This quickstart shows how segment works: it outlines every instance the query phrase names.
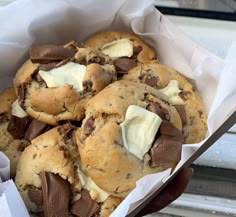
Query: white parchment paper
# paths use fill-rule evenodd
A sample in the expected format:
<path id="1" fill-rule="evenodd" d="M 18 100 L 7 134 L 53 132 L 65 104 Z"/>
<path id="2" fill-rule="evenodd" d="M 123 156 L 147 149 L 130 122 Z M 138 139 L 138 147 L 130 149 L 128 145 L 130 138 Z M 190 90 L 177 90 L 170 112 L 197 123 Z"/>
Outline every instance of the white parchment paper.
<path id="1" fill-rule="evenodd" d="M 85 1 L 73 0 L 18 0 L 4 8 L 0 8 L 0 89 L 12 85 L 12 80 L 18 68 L 28 57 L 28 48 L 34 43 L 65 43 L 71 40 L 76 40 L 82 42 L 89 36 L 98 31 L 109 30 L 132 31 L 137 34 L 147 43 L 155 49 L 160 62 L 176 69 L 189 78 L 194 86 L 200 94 L 205 105 L 208 115 L 208 129 L 207 136 L 211 135 L 235 109 L 236 95 L 235 83 L 236 77 L 236 68 L 226 67 L 229 63 L 226 61 L 225 66 L 222 60 L 200 47 L 172 24 L 166 17 L 153 7 L 153 0 L 115 0 L 111 1 L 101 0 L 89 0 Z M 113 217 L 125 216 L 130 205 L 140 200 L 140 195 L 146 196 L 154 187 L 157 188 L 162 184 L 162 180 L 170 174 L 168 170 L 162 173 L 146 176 L 139 181 L 135 189 L 112 214 Z M 198 148 L 203 143 L 183 146 L 181 161 L 177 167 L 185 162 Z"/>
<path id="2" fill-rule="evenodd" d="M 0 217 L 15 217 L 20 216 L 25 217 L 29 217 L 29 215 L 21 197 L 13 181 L 9 180 L 10 176 L 10 162 L 6 155 L 4 155 L 1 151 L 0 154 Z"/>

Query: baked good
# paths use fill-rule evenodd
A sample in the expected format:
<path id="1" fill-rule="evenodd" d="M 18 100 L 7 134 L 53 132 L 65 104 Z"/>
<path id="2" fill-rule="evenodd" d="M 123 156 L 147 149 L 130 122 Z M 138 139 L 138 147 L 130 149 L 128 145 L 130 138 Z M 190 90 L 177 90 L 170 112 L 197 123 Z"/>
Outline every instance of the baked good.
<path id="1" fill-rule="evenodd" d="M 185 77 L 175 70 L 167 66 L 155 63 L 148 63 L 136 67 L 129 71 L 130 72 L 121 79 L 144 83 L 163 92 L 171 97 L 171 102 L 177 109 L 182 119 L 184 140 L 184 143 L 197 143 L 203 140 L 205 136 L 207 129 L 207 115 L 202 101 L 199 95 L 193 88 L 192 84 Z"/>
<path id="2" fill-rule="evenodd" d="M 48 124 L 56 125 L 65 120 L 80 121 L 84 115 L 84 105 L 89 99 L 100 91 L 111 82 L 116 79 L 116 75 L 114 67 L 109 57 L 98 51 L 87 47 L 80 46 L 74 42 L 70 42 L 64 46 L 50 45 L 33 45 L 30 49 L 30 59 L 26 61 L 18 71 L 14 79 L 14 83 L 19 101 L 21 107 L 33 118 Z"/>
<path id="3" fill-rule="evenodd" d="M 146 174 L 159 172 L 169 168 L 174 168 L 180 159 L 182 143 L 182 125 L 180 117 L 175 107 L 172 106 L 167 96 L 156 90 L 144 84 L 121 80 L 111 84 L 98 94 L 91 99 L 86 106 L 86 115 L 83 121 L 81 128 L 77 130 L 76 136 L 82 164 L 83 164 L 86 172 L 100 188 L 114 196 L 124 198 L 135 186 L 135 182 Z"/>
<path id="4" fill-rule="evenodd" d="M 121 76 L 126 73 L 137 65 L 141 63 L 145 63 L 151 61 L 157 62 L 156 57 L 154 50 L 136 35 L 132 33 L 122 32 L 100 32 L 95 34 L 90 37 L 85 41 L 85 45 L 97 49 L 101 51 L 112 58 L 114 62 L 118 76 Z"/>
<path id="5" fill-rule="evenodd" d="M 70 124 L 63 124 L 65 125 L 58 126 L 39 136 L 32 141 L 31 145 L 27 147 L 20 158 L 16 175 L 15 182 L 20 193 L 31 215 L 34 216 L 57 217 L 55 216 L 72 217 L 83 216 L 87 217 L 94 216 L 108 217 L 113 210 L 121 201 L 119 198 L 115 198 L 103 192 L 100 193 L 88 179 L 84 173 L 82 173 L 77 147 L 74 137 L 74 132 L 75 128 Z"/>
<path id="6" fill-rule="evenodd" d="M 27 115 L 18 105 L 18 101 L 16 99 L 15 88 L 5 88 L 0 95 L 0 102 L 1 100 L 0 109 L 0 151 L 4 152 L 10 160 L 10 167 L 11 177 L 15 176 L 16 169 L 19 158 L 23 151 L 24 151 L 25 147 L 29 145 L 31 140 L 46 131 L 50 128 L 50 126 L 41 122 L 34 120 Z"/>

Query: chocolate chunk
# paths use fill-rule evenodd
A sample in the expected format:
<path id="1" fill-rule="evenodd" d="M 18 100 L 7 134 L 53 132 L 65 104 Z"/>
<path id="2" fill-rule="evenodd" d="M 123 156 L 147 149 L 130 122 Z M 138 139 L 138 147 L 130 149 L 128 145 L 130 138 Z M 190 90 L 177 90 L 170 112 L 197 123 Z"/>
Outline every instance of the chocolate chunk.
<path id="1" fill-rule="evenodd" d="M 186 99 L 191 98 L 191 92 L 187 91 L 181 91 L 179 94 L 179 96 L 184 100 L 188 100 Z"/>
<path id="2" fill-rule="evenodd" d="M 7 131 L 12 135 L 14 139 L 23 139 L 24 137 L 25 131 L 28 125 L 31 121 L 29 117 L 20 118 L 12 115 L 10 121 L 8 125 Z"/>
<path id="3" fill-rule="evenodd" d="M 73 58 L 75 54 L 75 51 L 70 49 L 67 49 L 61 46 L 53 45 L 35 45 L 30 48 L 30 58 L 33 63 L 41 63 L 43 64 L 58 61 L 64 60 L 69 58 Z"/>
<path id="4" fill-rule="evenodd" d="M 77 201 L 75 201 L 72 205 L 71 209 L 71 213 L 75 215 L 75 216 L 82 217 L 91 217 L 95 215 L 95 214 L 99 212 L 100 208 L 100 207 L 91 197 L 88 191 L 86 190 L 82 190 L 81 194 L 81 198 Z"/>
<path id="5" fill-rule="evenodd" d="M 65 144 L 68 144 L 71 140 L 73 136 L 74 128 L 72 124 L 68 123 L 69 124 L 64 124 L 66 125 L 62 126 L 58 129 L 59 131 L 59 133 L 63 138 Z"/>
<path id="6" fill-rule="evenodd" d="M 85 123 L 84 128 L 84 132 L 86 136 L 87 134 L 87 136 L 91 134 L 95 128 L 94 124 L 94 120 L 93 117 L 90 117 Z"/>
<path id="7" fill-rule="evenodd" d="M 157 87 L 158 85 L 158 78 L 150 74 L 148 74 L 143 77 L 143 82 L 148 85 L 152 87 Z"/>
<path id="8" fill-rule="evenodd" d="M 169 113 L 167 109 L 165 109 L 158 103 L 150 102 L 147 107 L 146 109 L 156 114 L 163 120 L 166 119 L 164 120 L 169 120 L 170 116 L 169 118 Z"/>
<path id="9" fill-rule="evenodd" d="M 70 189 L 70 185 L 68 181 L 63 179 L 58 175 L 52 173 L 46 172 L 42 172 L 40 175 L 42 185 L 43 199 L 44 216 L 47 217 L 68 217 L 70 216 L 69 211 Z"/>
<path id="10" fill-rule="evenodd" d="M 24 138 L 27 140 L 31 140 L 30 141 L 35 138 L 39 135 L 45 132 L 50 129 L 50 126 L 44 123 L 34 119 L 30 124 L 27 130 L 26 131 Z"/>
<path id="11" fill-rule="evenodd" d="M 28 195 L 31 201 L 38 207 L 42 207 L 43 203 L 43 195 L 42 190 L 37 188 L 33 186 L 30 186 L 28 189 Z"/>
<path id="12" fill-rule="evenodd" d="M 21 84 L 18 89 L 18 101 L 20 106 L 24 109 L 25 109 L 25 107 L 24 103 L 26 95 L 27 84 L 23 83 L 25 84 Z"/>
<path id="13" fill-rule="evenodd" d="M 7 113 L 4 113 L 0 114 L 0 124 L 4 123 L 9 121 L 9 115 L 8 117 Z"/>
<path id="14" fill-rule="evenodd" d="M 114 64 L 118 75 L 120 75 L 127 74 L 130 69 L 134 68 L 137 64 L 135 59 L 133 59 L 122 57 L 123 58 L 119 58 L 114 61 Z"/>
<path id="15" fill-rule="evenodd" d="M 182 132 L 177 129 L 174 125 L 167 121 L 163 120 L 160 127 L 160 134 L 164 136 L 171 137 L 172 137 L 173 140 L 180 141 L 182 142 L 183 138 L 182 137 Z"/>
<path id="16" fill-rule="evenodd" d="M 185 126 L 187 122 L 187 119 L 184 105 L 175 105 L 175 107 L 180 116 L 182 123 L 183 126 Z"/>
<path id="17" fill-rule="evenodd" d="M 92 89 L 93 84 L 92 81 L 88 80 L 86 80 L 82 82 L 84 92 L 85 91 L 91 91 Z"/>
<path id="18" fill-rule="evenodd" d="M 181 131 L 180 131 L 174 126 L 171 123 L 164 120 L 163 122 L 162 120 L 161 126 L 159 131 L 160 135 L 156 140 L 150 151 L 151 161 L 150 167 L 154 167 L 159 166 L 164 164 L 173 163 L 178 163 L 181 157 L 181 150 L 183 138 Z"/>
<path id="19" fill-rule="evenodd" d="M 39 69 L 40 70 L 45 71 L 49 71 L 57 67 L 57 63 L 59 62 L 50 62 L 52 63 L 44 64 L 40 64 Z"/>
<path id="20" fill-rule="evenodd" d="M 150 151 L 151 161 L 151 162 L 150 166 L 153 167 L 159 166 L 164 164 L 173 163 L 177 163 L 180 161 L 181 157 L 181 151 L 182 143 L 183 142 L 174 140 L 170 137 L 168 137 L 161 135 L 155 142 L 153 146 Z"/>
<path id="21" fill-rule="evenodd" d="M 138 54 L 142 51 L 142 47 L 141 46 L 137 46 L 133 48 L 133 54 L 131 58 L 133 59 L 137 59 Z"/>
<path id="22" fill-rule="evenodd" d="M 87 60 L 87 66 L 89 64 L 96 63 L 102 65 L 106 64 L 105 63 L 105 58 L 104 57 L 94 56 L 93 57 Z"/>

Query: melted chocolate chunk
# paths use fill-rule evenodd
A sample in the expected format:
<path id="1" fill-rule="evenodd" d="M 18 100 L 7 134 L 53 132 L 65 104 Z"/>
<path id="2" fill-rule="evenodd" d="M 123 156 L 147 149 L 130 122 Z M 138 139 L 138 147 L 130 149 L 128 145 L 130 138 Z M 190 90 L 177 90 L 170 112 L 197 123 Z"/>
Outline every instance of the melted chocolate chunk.
<path id="1" fill-rule="evenodd" d="M 187 122 L 187 119 L 184 105 L 175 105 L 175 107 L 180 116 L 182 123 L 183 126 L 185 126 Z"/>
<path id="2" fill-rule="evenodd" d="M 93 131 L 95 128 L 94 124 L 95 120 L 94 121 L 93 117 L 90 117 L 86 122 L 84 126 L 84 131 L 85 135 L 89 136 Z"/>
<path id="3" fill-rule="evenodd" d="M 151 162 L 150 166 L 153 167 L 159 166 L 165 164 L 172 163 L 176 163 L 180 161 L 181 155 L 181 150 L 182 142 L 174 140 L 172 138 L 161 135 L 155 142 L 153 146 L 150 151 L 151 161 Z"/>
<path id="4" fill-rule="evenodd" d="M 39 69 L 40 70 L 45 71 L 49 71 L 57 67 L 57 63 L 59 62 L 50 62 L 52 63 L 44 64 L 40 64 Z"/>
<path id="5" fill-rule="evenodd" d="M 50 125 L 44 123 L 34 119 L 30 124 L 27 130 L 26 130 L 24 138 L 27 140 L 31 140 L 30 141 L 35 138 L 39 135 L 45 132 L 50 129 Z"/>
<path id="6" fill-rule="evenodd" d="M 125 58 L 127 57 L 123 57 L 116 59 L 114 62 L 115 67 L 118 75 L 120 75 L 127 74 L 130 69 L 134 68 L 137 64 L 135 59 Z"/>
<path id="7" fill-rule="evenodd" d="M 147 111 L 148 110 L 156 114 L 163 120 L 163 119 L 167 120 L 171 119 L 170 118 L 168 110 L 164 109 L 159 103 L 150 102 L 147 107 Z"/>
<path id="8" fill-rule="evenodd" d="M 88 191 L 86 190 L 82 190 L 81 194 L 81 198 L 77 201 L 75 201 L 72 205 L 71 209 L 71 213 L 75 215 L 75 216 L 82 217 L 91 217 L 95 215 L 100 211 L 100 207 L 91 197 Z"/>
<path id="9" fill-rule="evenodd" d="M 30 199 L 38 208 L 42 207 L 43 203 L 43 195 L 42 190 L 37 188 L 33 186 L 30 186 L 28 189 L 28 195 Z"/>
<path id="10" fill-rule="evenodd" d="M 47 217 L 69 217 L 70 215 L 69 210 L 70 190 L 70 185 L 68 181 L 63 179 L 58 175 L 52 173 L 46 172 L 42 172 L 40 175 L 42 185 L 43 199 L 44 216 Z"/>
<path id="11" fill-rule="evenodd" d="M 158 85 L 158 80 L 159 82 L 158 78 L 150 74 L 148 74 L 143 77 L 143 82 L 148 85 L 152 87 L 157 87 Z"/>
<path id="12" fill-rule="evenodd" d="M 52 45 L 35 45 L 30 48 L 30 58 L 33 63 L 41 63 L 43 64 L 52 62 L 59 61 L 71 58 L 73 58 L 75 54 L 75 51 L 70 49 L 67 49 L 62 46 Z"/>
<path id="13" fill-rule="evenodd" d="M 182 132 L 177 129 L 174 125 L 169 122 L 164 120 L 165 121 L 162 121 L 160 128 L 160 134 L 167 137 L 171 137 L 174 140 L 183 142 L 182 141 L 183 139 Z"/>
<path id="14" fill-rule="evenodd" d="M 7 129 L 9 133 L 13 136 L 14 139 L 23 139 L 24 137 L 25 131 L 30 122 L 31 121 L 29 117 L 20 118 L 12 115 Z"/>
<path id="15" fill-rule="evenodd" d="M 159 166 L 164 164 L 173 163 L 178 163 L 181 157 L 181 152 L 183 137 L 181 132 L 174 126 L 169 122 L 165 121 L 164 120 L 161 124 L 160 130 L 159 131 L 160 135 L 156 140 L 150 151 L 151 161 L 150 167 L 154 167 Z"/>

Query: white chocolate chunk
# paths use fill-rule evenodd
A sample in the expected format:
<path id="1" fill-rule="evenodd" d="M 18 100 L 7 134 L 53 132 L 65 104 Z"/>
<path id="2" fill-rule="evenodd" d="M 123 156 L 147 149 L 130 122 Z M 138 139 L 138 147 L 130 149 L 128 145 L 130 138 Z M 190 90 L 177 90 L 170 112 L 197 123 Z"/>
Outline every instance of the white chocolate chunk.
<path id="1" fill-rule="evenodd" d="M 184 102 L 180 96 L 178 94 L 182 91 L 179 89 L 178 82 L 179 81 L 174 80 L 170 80 L 169 84 L 164 88 L 163 89 L 159 89 L 159 91 L 160 91 L 169 97 L 170 100 L 173 105 L 179 105 L 184 104 Z"/>
<path id="2" fill-rule="evenodd" d="M 154 113 L 135 105 L 130 105 L 127 110 L 126 113 L 124 122 L 120 124 L 122 132 L 122 136 L 125 148 L 131 153 L 137 157 L 141 160 L 143 159 L 144 155 L 148 152 L 151 147 L 157 132 L 161 124 L 162 120 L 158 115 Z"/>
<path id="3" fill-rule="evenodd" d="M 49 71 L 44 71 L 40 70 L 39 73 L 42 78 L 46 83 L 48 87 L 58 87 L 66 85 L 64 84 L 69 84 L 73 86 L 73 90 L 74 89 L 78 92 L 84 89 L 82 84 L 84 76 L 86 72 L 86 66 L 76 63 L 70 62 L 60 67 L 56 68 L 55 68 Z"/>
<path id="4" fill-rule="evenodd" d="M 85 174 L 80 168 L 80 166 L 79 166 L 77 171 L 80 179 L 80 181 L 83 187 L 84 188 L 88 190 L 92 199 L 97 201 L 98 202 L 103 202 L 108 198 L 110 194 L 106 192 L 97 186 L 92 179 Z"/>
<path id="5" fill-rule="evenodd" d="M 19 104 L 18 98 L 17 100 L 16 100 L 13 102 L 11 107 L 12 107 L 11 113 L 13 113 L 11 114 L 20 118 L 23 118 L 29 115 L 23 110 Z"/>
<path id="6" fill-rule="evenodd" d="M 133 42 L 128 39 L 118 39 L 102 46 L 101 51 L 105 54 L 112 58 L 127 57 L 131 57 L 133 54 Z"/>

